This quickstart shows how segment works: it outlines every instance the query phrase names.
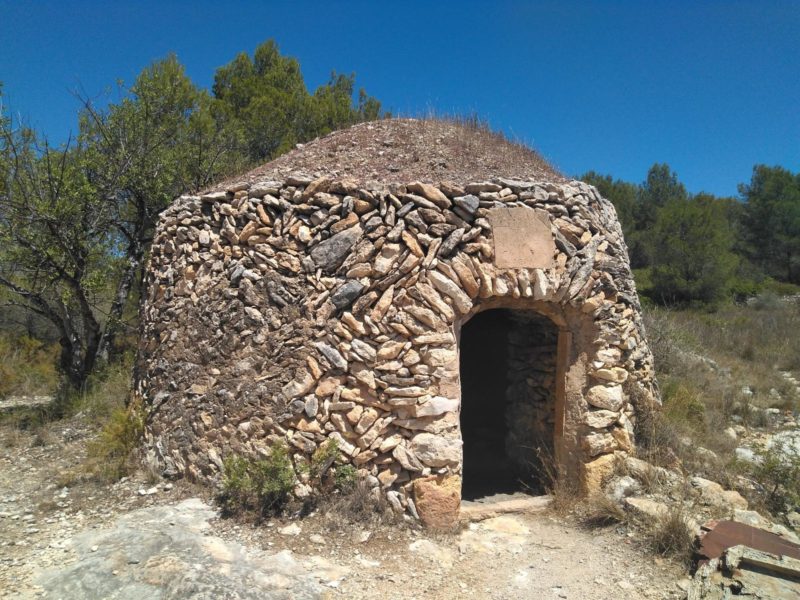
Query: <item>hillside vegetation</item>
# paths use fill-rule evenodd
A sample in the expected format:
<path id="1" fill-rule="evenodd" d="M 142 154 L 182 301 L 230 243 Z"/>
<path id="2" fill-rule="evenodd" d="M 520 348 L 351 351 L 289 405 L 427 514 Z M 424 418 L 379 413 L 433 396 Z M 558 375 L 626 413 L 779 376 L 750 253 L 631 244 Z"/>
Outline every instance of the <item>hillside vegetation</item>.
<path id="1" fill-rule="evenodd" d="M 173 54 L 144 68 L 130 87 L 120 83 L 115 97 L 97 103 L 85 96 L 79 104 L 77 134 L 66 144 L 56 146 L 15 118 L 0 96 L 0 307 L 24 312 L 49 325 L 59 343 L 58 369 L 61 379 L 57 406 L 65 405 L 69 396 L 84 390 L 92 374 L 125 353 L 134 332 L 144 262 L 160 212 L 178 195 L 201 189 L 222 178 L 269 160 L 300 143 L 353 123 L 383 117 L 380 103 L 362 90 L 355 96 L 355 76 L 333 73 L 328 83 L 309 93 L 296 59 L 282 56 L 274 42 L 268 41 L 257 48 L 252 57 L 244 53 L 216 71 L 211 92 L 197 87 L 188 77 L 183 66 Z"/>
<path id="2" fill-rule="evenodd" d="M 739 198 L 719 198 L 707 193 L 690 194 L 667 164 L 655 164 L 649 169 L 645 181 L 638 185 L 591 172 L 584 174 L 582 179 L 596 186 L 604 196 L 614 203 L 629 247 L 632 266 L 636 270 L 639 292 L 661 305 L 690 305 L 714 309 L 729 299 L 742 300 L 764 291 L 786 294 L 798 293 L 800 281 L 800 175 L 778 166 L 755 165 L 749 183 L 739 185 Z"/>

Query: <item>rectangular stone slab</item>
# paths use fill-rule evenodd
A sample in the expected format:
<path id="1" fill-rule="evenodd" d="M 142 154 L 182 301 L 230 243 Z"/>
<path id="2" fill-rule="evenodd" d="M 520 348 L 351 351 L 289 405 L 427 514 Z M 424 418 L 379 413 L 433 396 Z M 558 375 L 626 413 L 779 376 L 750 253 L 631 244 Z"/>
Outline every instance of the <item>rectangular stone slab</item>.
<path id="1" fill-rule="evenodd" d="M 547 269 L 555 266 L 554 258 L 556 250 L 554 239 L 548 218 L 527 207 L 497 207 L 489 210 L 487 217 L 492 229 L 494 245 L 494 265 L 500 268 L 536 268 Z"/>

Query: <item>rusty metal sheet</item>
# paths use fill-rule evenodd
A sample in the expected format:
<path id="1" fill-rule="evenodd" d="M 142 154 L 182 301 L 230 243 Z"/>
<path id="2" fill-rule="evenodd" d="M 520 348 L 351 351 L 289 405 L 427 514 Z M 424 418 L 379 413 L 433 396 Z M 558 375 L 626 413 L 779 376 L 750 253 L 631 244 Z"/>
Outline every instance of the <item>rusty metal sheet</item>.
<path id="1" fill-rule="evenodd" d="M 789 541 L 771 532 L 733 521 L 723 520 L 709 524 L 710 529 L 701 539 L 699 554 L 706 559 L 712 559 L 720 557 L 727 549 L 741 545 L 772 554 L 786 556 L 800 560 L 800 546 Z"/>
<path id="2" fill-rule="evenodd" d="M 500 268 L 536 268 L 547 269 L 555 266 L 556 247 L 550 224 L 549 218 L 530 208 L 524 207 L 499 207 L 488 210 L 487 218 L 492 228 L 494 246 L 494 265 Z"/>

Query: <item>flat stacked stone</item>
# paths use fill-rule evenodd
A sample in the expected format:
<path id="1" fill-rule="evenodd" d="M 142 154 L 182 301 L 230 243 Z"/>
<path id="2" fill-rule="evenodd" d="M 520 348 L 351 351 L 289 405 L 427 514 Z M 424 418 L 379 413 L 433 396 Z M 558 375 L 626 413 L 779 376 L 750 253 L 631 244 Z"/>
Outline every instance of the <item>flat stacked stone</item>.
<path id="1" fill-rule="evenodd" d="M 482 308 L 499 306 L 538 311 L 573 337 L 568 363 L 563 448 L 567 471 L 593 482 L 592 465 L 606 465 L 611 455 L 633 449 L 634 397 L 657 401 L 651 354 L 648 350 L 626 248 L 614 208 L 592 187 L 578 181 L 554 183 L 499 178 L 467 184 L 414 182 L 366 187 L 347 179 L 317 178 L 297 174 L 280 181 L 242 182 L 217 192 L 179 198 L 163 213 L 153 242 L 142 315 L 142 340 L 136 368 L 136 391 L 147 409 L 146 460 L 164 474 L 212 482 L 220 476 L 224 456 L 234 453 L 263 457 L 277 443 L 289 445 L 296 467 L 308 462 L 320 445 L 335 439 L 341 458 L 386 493 L 394 506 L 415 515 L 414 483 L 460 476 L 462 466 L 457 330 L 467 318 Z M 492 211 L 500 208 L 531 212 L 553 236 L 554 250 L 546 268 L 496 267 Z M 520 414 L 552 427 L 556 416 L 542 399 L 555 393 L 555 339 L 546 340 L 544 356 L 512 336 L 511 366 L 533 361 L 549 374 L 546 385 L 517 381 Z M 295 490 L 301 496 L 313 492 L 301 478 Z"/>

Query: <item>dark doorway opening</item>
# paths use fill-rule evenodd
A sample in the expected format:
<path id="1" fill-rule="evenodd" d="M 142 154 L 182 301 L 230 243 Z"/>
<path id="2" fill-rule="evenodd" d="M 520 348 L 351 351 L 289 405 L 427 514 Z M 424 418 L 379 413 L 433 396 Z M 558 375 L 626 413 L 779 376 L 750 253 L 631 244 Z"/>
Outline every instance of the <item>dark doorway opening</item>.
<path id="1" fill-rule="evenodd" d="M 550 320 L 532 311 L 494 309 L 478 313 L 462 327 L 460 341 L 461 413 L 460 417 L 464 456 L 462 490 L 462 499 L 469 500 L 493 495 L 518 492 L 543 493 L 547 470 L 541 462 L 552 458 L 555 403 L 556 360 L 558 330 Z"/>

